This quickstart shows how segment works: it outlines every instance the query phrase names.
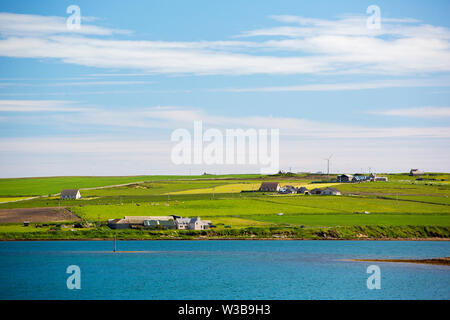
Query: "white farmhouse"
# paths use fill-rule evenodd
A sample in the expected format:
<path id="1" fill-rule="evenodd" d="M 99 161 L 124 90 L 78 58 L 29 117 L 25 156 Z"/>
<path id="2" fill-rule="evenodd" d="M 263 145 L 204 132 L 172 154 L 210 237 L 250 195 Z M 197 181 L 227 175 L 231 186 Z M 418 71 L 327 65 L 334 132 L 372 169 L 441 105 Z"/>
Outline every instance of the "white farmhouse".
<path id="1" fill-rule="evenodd" d="M 209 227 L 211 223 L 210 221 L 202 220 L 198 217 L 196 218 L 178 218 L 176 219 L 177 229 L 201 230 L 209 229 Z"/>
<path id="2" fill-rule="evenodd" d="M 71 199 L 80 199 L 81 197 L 81 195 L 79 189 L 65 189 L 61 191 L 60 197 L 62 200 Z"/>

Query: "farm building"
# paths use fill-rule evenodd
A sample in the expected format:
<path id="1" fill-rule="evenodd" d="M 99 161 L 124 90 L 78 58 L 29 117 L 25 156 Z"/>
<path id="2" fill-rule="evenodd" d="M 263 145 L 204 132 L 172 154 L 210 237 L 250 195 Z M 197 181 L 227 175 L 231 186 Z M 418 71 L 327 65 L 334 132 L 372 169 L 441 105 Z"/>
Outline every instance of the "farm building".
<path id="1" fill-rule="evenodd" d="M 316 189 L 313 189 L 309 192 L 312 194 L 317 195 L 321 195 L 323 191 L 323 190 L 319 188 L 314 188 Z"/>
<path id="2" fill-rule="evenodd" d="M 337 176 L 337 181 L 340 182 L 351 182 L 353 178 L 353 176 L 349 174 L 344 174 Z"/>
<path id="3" fill-rule="evenodd" d="M 126 229 L 130 228 L 130 226 L 129 222 L 124 219 L 109 219 L 107 223 L 108 227 L 112 229 Z"/>
<path id="4" fill-rule="evenodd" d="M 341 195 L 341 192 L 337 189 L 332 187 L 328 187 L 326 188 L 322 191 L 322 195 Z"/>
<path id="5" fill-rule="evenodd" d="M 388 181 L 388 178 L 386 177 L 375 177 L 375 181 Z"/>
<path id="6" fill-rule="evenodd" d="M 294 187 L 290 185 L 286 185 L 288 186 L 284 186 L 280 188 L 278 192 L 281 194 L 292 194 L 297 193 L 297 189 Z"/>
<path id="7" fill-rule="evenodd" d="M 80 199 L 81 197 L 81 195 L 79 189 L 65 189 L 61 191 L 60 197 L 62 200 L 71 199 Z"/>
<path id="8" fill-rule="evenodd" d="M 423 172 L 418 169 L 411 169 L 410 172 L 410 174 L 408 175 L 413 176 L 422 175 L 425 173 Z"/>
<path id="9" fill-rule="evenodd" d="M 211 225 L 211 221 L 203 220 L 199 219 L 201 218 L 199 217 L 195 218 L 180 218 L 176 219 L 177 230 L 178 229 L 201 230 L 209 229 L 210 225 Z"/>
<path id="10" fill-rule="evenodd" d="M 144 227 L 156 229 L 175 229 L 178 227 L 177 226 L 174 220 L 155 220 L 151 219 L 153 220 L 144 220 L 143 225 L 145 226 Z"/>
<path id="11" fill-rule="evenodd" d="M 129 224 L 132 227 L 144 226 L 144 222 L 153 220 L 166 221 L 173 220 L 173 218 L 169 216 L 125 216 L 124 218 Z"/>
<path id="12" fill-rule="evenodd" d="M 268 192 L 278 192 L 280 189 L 280 184 L 277 182 L 262 182 L 260 187 L 259 190 L 259 191 Z"/>
<path id="13" fill-rule="evenodd" d="M 299 189 L 298 187 L 297 194 L 309 194 L 309 192 L 307 188 L 305 187 L 300 187 Z"/>
<path id="14" fill-rule="evenodd" d="M 358 174 L 360 175 L 354 175 L 352 180 L 350 181 L 354 182 L 358 182 L 356 183 L 363 182 L 364 182 L 368 180 L 368 177 L 364 175 Z"/>

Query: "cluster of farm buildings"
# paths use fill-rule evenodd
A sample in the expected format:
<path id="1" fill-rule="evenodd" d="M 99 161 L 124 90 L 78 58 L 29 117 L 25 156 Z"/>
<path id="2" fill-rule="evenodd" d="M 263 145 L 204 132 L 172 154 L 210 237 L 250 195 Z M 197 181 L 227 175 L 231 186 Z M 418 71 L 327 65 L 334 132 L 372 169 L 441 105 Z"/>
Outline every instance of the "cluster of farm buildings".
<path id="1" fill-rule="evenodd" d="M 139 229 L 143 228 L 156 229 L 168 229 L 191 230 L 204 230 L 215 227 L 210 220 L 203 220 L 199 217 L 195 218 L 184 218 L 173 215 L 169 216 L 126 216 L 122 219 L 108 219 L 108 226 L 113 229 Z"/>
<path id="2" fill-rule="evenodd" d="M 306 187 L 301 187 L 297 188 L 290 185 L 286 185 L 281 187 L 280 183 L 276 182 L 263 182 L 260 187 L 258 191 L 265 192 L 276 192 L 280 194 L 306 194 L 327 195 L 341 195 L 341 193 L 338 189 L 331 187 L 327 187 L 323 189 L 319 188 L 315 188 L 309 191 Z"/>
<path id="3" fill-rule="evenodd" d="M 277 182 L 263 182 L 260 187 L 258 191 L 265 192 L 276 192 L 280 194 L 303 194 L 326 195 L 341 195 L 341 192 L 337 189 L 332 187 L 320 188 L 316 188 L 309 190 L 305 187 L 301 187 L 297 188 L 291 185 L 282 186 Z M 388 181 L 388 177 L 379 177 L 372 173 L 369 175 L 356 174 L 354 175 L 346 174 L 338 175 L 336 180 L 331 182 L 348 183 L 358 183 L 370 181 Z"/>

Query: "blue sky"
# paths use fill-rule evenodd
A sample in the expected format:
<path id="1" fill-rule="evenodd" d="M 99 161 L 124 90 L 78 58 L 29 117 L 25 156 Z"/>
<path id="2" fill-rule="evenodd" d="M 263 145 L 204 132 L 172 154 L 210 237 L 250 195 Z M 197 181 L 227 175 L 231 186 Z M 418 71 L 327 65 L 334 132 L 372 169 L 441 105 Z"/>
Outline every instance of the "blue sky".
<path id="1" fill-rule="evenodd" d="M 300 171 L 325 171 L 326 162 L 322 160 L 332 154 L 332 170 L 336 172 L 374 171 L 383 172 L 407 171 L 414 167 L 429 171 L 449 171 L 450 105 L 450 29 L 448 16 L 450 5 L 449 1 L 434 1 L 432 5 L 422 1 L 296 1 L 132 1 L 126 4 L 120 1 L 3 1 L 0 5 L 0 176 L 101 175 L 200 173 L 257 172 L 256 167 L 215 165 L 177 166 L 170 162 L 171 132 L 178 127 L 192 130 L 193 121 L 201 120 L 207 128 L 280 128 L 280 169 Z M 73 4 L 80 6 L 82 19 L 80 31 L 68 30 L 66 8 Z M 367 8 L 377 4 L 381 13 L 381 29 L 367 29 Z"/>

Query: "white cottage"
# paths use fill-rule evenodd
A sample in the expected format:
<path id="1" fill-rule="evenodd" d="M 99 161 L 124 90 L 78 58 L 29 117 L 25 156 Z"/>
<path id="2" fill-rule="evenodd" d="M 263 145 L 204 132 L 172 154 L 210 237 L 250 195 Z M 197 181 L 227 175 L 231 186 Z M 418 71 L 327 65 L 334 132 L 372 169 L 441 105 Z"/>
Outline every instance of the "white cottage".
<path id="1" fill-rule="evenodd" d="M 196 218 L 178 218 L 176 219 L 177 229 L 201 230 L 209 229 L 211 222 L 212 221 L 202 220 L 198 217 Z"/>
<path id="2" fill-rule="evenodd" d="M 71 199 L 80 199 L 81 197 L 81 195 L 79 189 L 65 189 L 61 191 L 60 197 L 62 200 Z"/>

